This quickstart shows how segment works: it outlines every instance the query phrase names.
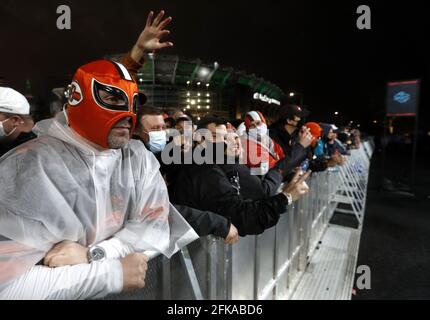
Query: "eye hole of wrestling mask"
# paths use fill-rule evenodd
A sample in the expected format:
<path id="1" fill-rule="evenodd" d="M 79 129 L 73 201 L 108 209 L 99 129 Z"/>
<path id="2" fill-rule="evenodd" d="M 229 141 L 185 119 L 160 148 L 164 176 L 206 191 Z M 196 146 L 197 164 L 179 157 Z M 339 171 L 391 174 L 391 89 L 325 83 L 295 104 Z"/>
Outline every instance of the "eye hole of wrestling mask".
<path id="1" fill-rule="evenodd" d="M 113 111 L 129 111 L 129 101 L 126 93 L 122 90 L 118 88 L 111 86 L 105 85 L 101 83 L 94 79 L 93 83 L 93 87 L 94 97 L 98 105 L 106 109 Z M 133 102 L 133 110 L 135 104 Z"/>

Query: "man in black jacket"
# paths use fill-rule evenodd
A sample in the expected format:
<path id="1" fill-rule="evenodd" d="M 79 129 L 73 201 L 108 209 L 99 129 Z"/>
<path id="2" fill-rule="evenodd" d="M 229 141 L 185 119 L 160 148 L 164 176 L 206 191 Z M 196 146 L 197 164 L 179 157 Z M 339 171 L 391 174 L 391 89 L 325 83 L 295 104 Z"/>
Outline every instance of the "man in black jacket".
<path id="1" fill-rule="evenodd" d="M 199 124 L 199 128 L 207 128 L 211 132 L 198 148 L 203 148 L 205 152 L 213 151 L 214 160 L 223 160 L 210 163 L 188 165 L 184 167 L 179 176 L 175 187 L 172 193 L 172 199 L 175 203 L 214 212 L 227 217 L 238 229 L 241 236 L 260 234 L 277 224 L 280 215 L 286 212 L 288 206 L 310 190 L 304 181 L 308 177 L 309 173 L 302 175 L 298 172 L 292 181 L 284 188 L 280 194 L 269 197 L 259 192 L 257 187 L 248 185 L 251 183 L 244 167 L 249 170 L 243 165 L 236 163 L 241 152 L 239 140 L 234 137 L 229 139 L 224 119 L 216 118 L 204 118 Z M 247 197 L 253 192 L 261 199 L 252 199 Z M 217 150 L 223 150 L 222 154 L 217 154 Z M 252 192 L 250 188 L 255 188 Z"/>
<path id="2" fill-rule="evenodd" d="M 287 162 L 287 166 L 285 167 L 285 171 L 290 171 L 299 166 L 306 158 L 308 154 L 308 149 L 313 139 L 308 129 L 304 127 L 299 128 L 299 124 L 302 120 L 304 118 L 308 116 L 309 112 L 296 105 L 286 105 L 281 110 L 280 118 L 269 128 L 269 134 L 275 144 L 275 149 L 281 159 L 285 158 Z"/>
<path id="3" fill-rule="evenodd" d="M 176 165 L 164 165 L 161 154 L 166 145 L 166 139 L 165 126 L 161 111 L 159 109 L 147 107 L 141 107 L 138 113 L 138 122 L 136 132 L 134 139 L 142 141 L 146 148 L 151 151 L 160 163 L 160 170 L 163 176 L 167 174 L 177 174 L 171 170 Z M 225 239 L 225 243 L 234 244 L 239 240 L 237 229 L 230 221 L 224 217 L 209 211 L 204 211 L 196 209 L 192 207 L 182 205 L 178 205 L 173 202 L 174 207 L 178 210 L 185 219 L 193 228 L 199 236 L 213 235 Z M 164 141 L 157 136 L 164 136 Z"/>
<path id="4" fill-rule="evenodd" d="M 282 108 L 281 115 L 276 123 L 271 126 L 269 132 L 270 136 L 278 147 L 276 149 L 281 159 L 285 157 L 287 162 L 286 171 L 290 171 L 301 165 L 304 160 L 309 159 L 309 169 L 314 172 L 319 172 L 324 171 L 330 166 L 336 165 L 336 161 L 309 157 L 312 155 L 312 151 L 310 147 L 313 139 L 309 129 L 305 126 L 299 127 L 300 122 L 309 115 L 309 112 L 296 105 L 287 105 Z"/>

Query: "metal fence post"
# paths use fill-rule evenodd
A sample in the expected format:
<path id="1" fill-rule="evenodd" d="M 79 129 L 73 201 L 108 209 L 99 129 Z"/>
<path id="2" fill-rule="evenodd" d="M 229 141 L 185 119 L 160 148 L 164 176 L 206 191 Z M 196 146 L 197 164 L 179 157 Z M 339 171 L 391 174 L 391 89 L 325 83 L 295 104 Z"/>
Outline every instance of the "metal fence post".
<path id="1" fill-rule="evenodd" d="M 188 277 L 192 290 L 195 299 L 198 300 L 204 300 L 201 290 L 195 270 L 187 247 L 185 247 L 181 249 L 180 254 L 182 263 Z"/>

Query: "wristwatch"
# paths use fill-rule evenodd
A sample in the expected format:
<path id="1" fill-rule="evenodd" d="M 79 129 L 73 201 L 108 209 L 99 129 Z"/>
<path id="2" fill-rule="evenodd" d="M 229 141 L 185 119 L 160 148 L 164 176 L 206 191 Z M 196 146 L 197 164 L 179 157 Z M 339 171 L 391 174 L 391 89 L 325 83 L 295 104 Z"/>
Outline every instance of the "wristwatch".
<path id="1" fill-rule="evenodd" d="M 102 261 L 106 258 L 106 254 L 105 250 L 101 247 L 97 246 L 93 246 L 89 248 L 87 256 L 89 264 L 95 261 Z"/>
<path id="2" fill-rule="evenodd" d="M 284 193 L 284 194 L 287 198 L 288 202 L 288 206 L 292 205 L 293 201 L 293 199 L 290 193 Z"/>

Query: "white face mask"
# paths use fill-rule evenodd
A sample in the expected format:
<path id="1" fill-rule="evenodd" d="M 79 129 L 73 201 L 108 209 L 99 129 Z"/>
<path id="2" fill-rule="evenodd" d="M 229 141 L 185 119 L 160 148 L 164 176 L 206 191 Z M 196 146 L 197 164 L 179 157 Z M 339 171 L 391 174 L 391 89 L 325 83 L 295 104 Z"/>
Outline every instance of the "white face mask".
<path id="1" fill-rule="evenodd" d="M 18 127 L 15 127 L 8 133 L 5 132 L 4 128 L 3 123 L 7 122 L 10 119 L 7 119 L 3 121 L 0 121 L 0 139 L 3 138 L 7 137 L 14 133 L 17 128 Z"/>
<path id="2" fill-rule="evenodd" d="M 152 131 L 148 133 L 149 137 L 149 147 L 151 152 L 155 153 L 159 153 L 163 151 L 166 145 L 167 141 L 167 135 L 166 131 Z"/>
<path id="3" fill-rule="evenodd" d="M 249 136 L 256 139 L 259 137 L 263 137 L 267 135 L 268 131 L 267 125 L 263 123 L 262 125 L 256 128 L 250 129 L 249 132 Z"/>

